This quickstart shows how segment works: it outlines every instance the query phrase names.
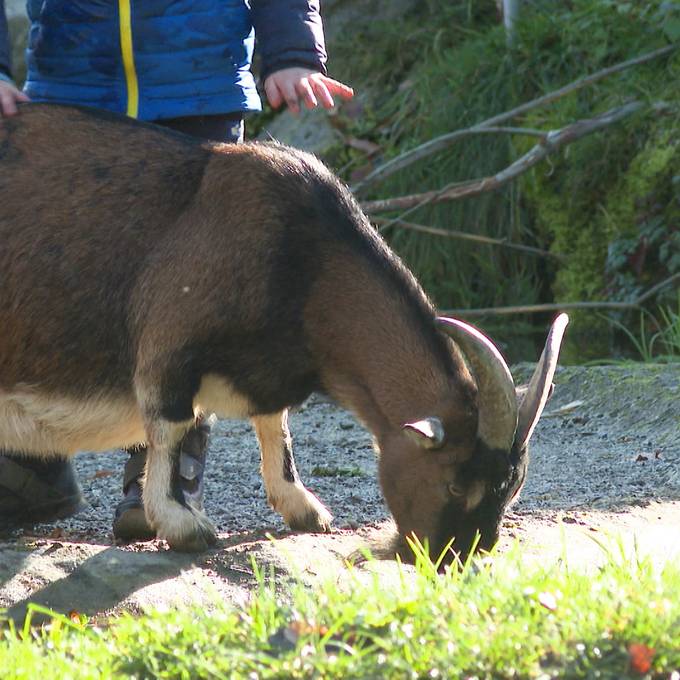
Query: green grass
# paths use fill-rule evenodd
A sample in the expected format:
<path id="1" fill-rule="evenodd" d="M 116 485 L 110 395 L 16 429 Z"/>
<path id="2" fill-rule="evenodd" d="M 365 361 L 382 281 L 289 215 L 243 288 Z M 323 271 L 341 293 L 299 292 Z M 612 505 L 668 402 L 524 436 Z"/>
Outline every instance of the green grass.
<path id="1" fill-rule="evenodd" d="M 32 677 L 71 678 L 147 677 L 152 678 L 518 678 L 581 677 L 620 678 L 645 676 L 644 669 L 630 664 L 643 663 L 646 651 L 652 659 L 647 677 L 667 677 L 680 668 L 680 567 L 669 564 L 663 567 L 614 551 L 608 555 L 604 566 L 587 574 L 560 564 L 536 566 L 524 563 L 519 545 L 510 554 L 472 563 L 439 576 L 430 561 L 420 557 L 415 575 L 405 568 L 390 587 L 383 578 L 361 579 L 343 587 L 334 581 L 315 589 L 296 584 L 284 592 L 263 576 L 250 604 L 241 610 L 218 603 L 213 611 L 186 609 L 134 618 L 127 615 L 103 626 L 57 617 L 44 627 L 4 633 L 0 639 L 0 664 L 3 679 Z"/>
<path id="2" fill-rule="evenodd" d="M 619 360 L 614 360 L 610 358 L 597 360 L 588 363 L 592 365 L 604 363 L 630 363 L 634 361 L 641 361 L 645 363 L 674 363 L 680 361 L 680 289 L 676 293 L 676 303 L 669 305 L 659 306 L 655 314 L 643 309 L 639 312 L 638 325 L 636 331 L 625 325 L 612 314 L 608 316 L 599 315 L 621 333 L 628 342 L 634 358 L 629 357 Z"/>
<path id="3" fill-rule="evenodd" d="M 365 476 L 365 473 L 357 466 L 344 467 L 342 466 L 315 466 L 311 472 L 312 476 L 317 477 L 358 477 Z"/>

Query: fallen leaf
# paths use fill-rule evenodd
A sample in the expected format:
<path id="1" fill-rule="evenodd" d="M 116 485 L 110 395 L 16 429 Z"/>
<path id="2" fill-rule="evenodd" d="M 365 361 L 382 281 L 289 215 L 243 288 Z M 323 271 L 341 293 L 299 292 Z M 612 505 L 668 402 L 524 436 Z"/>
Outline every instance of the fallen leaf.
<path id="1" fill-rule="evenodd" d="M 557 608 L 557 600 L 554 594 L 547 592 L 543 592 L 538 595 L 538 600 L 541 605 L 547 609 L 554 612 Z"/>
<path id="2" fill-rule="evenodd" d="M 102 470 L 97 470 L 92 477 L 92 479 L 96 479 L 103 478 L 110 476 L 114 474 L 114 470 L 106 469 L 100 469 Z"/>
<path id="3" fill-rule="evenodd" d="M 635 673 L 642 675 L 647 674 L 651 668 L 653 658 L 655 653 L 655 649 L 639 643 L 631 643 L 628 647 L 630 669 Z"/>

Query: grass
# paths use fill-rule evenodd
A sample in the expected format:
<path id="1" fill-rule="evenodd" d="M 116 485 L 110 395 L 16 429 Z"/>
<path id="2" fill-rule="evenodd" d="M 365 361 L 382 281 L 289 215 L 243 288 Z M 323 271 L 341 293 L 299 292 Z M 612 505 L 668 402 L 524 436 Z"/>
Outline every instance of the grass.
<path id="1" fill-rule="evenodd" d="M 680 362 L 680 289 L 676 294 L 676 301 L 673 305 L 659 306 L 656 316 L 644 309 L 640 311 L 637 333 L 632 330 L 613 316 L 600 316 L 621 332 L 628 341 L 637 361 L 641 361 L 645 363 L 671 363 Z M 625 359 L 619 362 L 608 359 L 604 363 L 630 363 L 632 359 Z M 588 363 L 595 364 L 604 362 L 601 360 Z"/>
<path id="2" fill-rule="evenodd" d="M 357 578 L 344 587 L 333 581 L 315 589 L 295 584 L 283 594 L 273 580 L 260 575 L 260 586 L 247 607 L 240 609 L 217 603 L 214 610 L 184 609 L 138 617 L 124 616 L 104 626 L 57 616 L 47 626 L 4 632 L 0 638 L 0 664 L 3 679 L 32 677 L 87 678 L 425 678 L 676 677 L 680 664 L 680 567 L 670 564 L 660 568 L 645 560 L 624 555 L 622 549 L 610 551 L 603 567 L 587 574 L 560 564 L 529 566 L 523 562 L 519 546 L 508 554 L 474 562 L 440 576 L 421 550 L 415 573 L 406 567 L 388 588 L 384 578 Z"/>
<path id="3" fill-rule="evenodd" d="M 311 472 L 312 476 L 317 477 L 357 477 L 366 476 L 362 469 L 357 466 L 344 467 L 342 466 L 315 466 Z"/>

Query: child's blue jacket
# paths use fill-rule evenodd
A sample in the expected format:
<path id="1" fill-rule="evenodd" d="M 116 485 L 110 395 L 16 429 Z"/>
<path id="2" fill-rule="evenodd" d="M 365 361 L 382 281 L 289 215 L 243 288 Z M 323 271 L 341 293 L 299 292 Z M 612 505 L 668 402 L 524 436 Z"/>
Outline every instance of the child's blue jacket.
<path id="1" fill-rule="evenodd" d="M 323 72 L 326 57 L 318 0 L 128 0 L 28 0 L 27 7 L 31 23 L 27 53 L 27 78 L 24 90 L 32 100 L 86 105 L 127 114 L 144 120 L 259 110 L 260 102 L 250 70 L 255 34 L 261 59 L 263 76 L 286 66 L 306 66 Z M 3 36 L 0 30 L 0 57 L 3 53 Z"/>

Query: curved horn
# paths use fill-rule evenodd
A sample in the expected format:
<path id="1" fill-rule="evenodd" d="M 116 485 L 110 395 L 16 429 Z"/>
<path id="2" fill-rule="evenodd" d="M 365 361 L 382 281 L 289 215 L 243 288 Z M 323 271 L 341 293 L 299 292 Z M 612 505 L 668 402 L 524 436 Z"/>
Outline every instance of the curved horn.
<path id="1" fill-rule="evenodd" d="M 445 317 L 438 317 L 437 321 L 441 329 L 449 335 L 460 347 L 471 369 L 478 386 L 479 400 L 479 417 L 478 434 L 481 440 L 490 448 L 511 451 L 517 427 L 518 409 L 513 380 L 507 365 L 496 346 L 483 334 L 477 329 L 461 321 Z"/>
<path id="2" fill-rule="evenodd" d="M 540 359 L 529 383 L 524 397 L 519 408 L 518 426 L 514 445 L 521 447 L 525 446 L 529 440 L 552 391 L 552 381 L 556 367 L 562 340 L 569 318 L 567 314 L 563 313 L 556 318 L 551 327 Z"/>

